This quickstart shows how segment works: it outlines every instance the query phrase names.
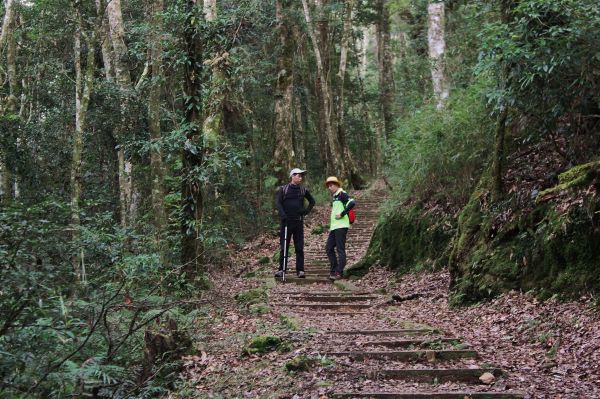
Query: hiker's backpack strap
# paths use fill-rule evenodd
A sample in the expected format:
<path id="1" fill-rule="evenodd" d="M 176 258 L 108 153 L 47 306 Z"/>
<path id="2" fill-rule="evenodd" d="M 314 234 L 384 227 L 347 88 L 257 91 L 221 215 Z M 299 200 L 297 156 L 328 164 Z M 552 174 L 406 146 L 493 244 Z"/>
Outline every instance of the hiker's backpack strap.
<path id="1" fill-rule="evenodd" d="M 288 183 L 288 184 L 281 186 L 281 191 L 282 189 L 283 195 L 282 200 L 285 200 L 287 194 L 289 190 L 289 185 L 292 183 Z M 305 187 L 304 186 L 300 186 L 300 189 L 302 198 L 304 198 L 306 194 L 307 191 Z"/>

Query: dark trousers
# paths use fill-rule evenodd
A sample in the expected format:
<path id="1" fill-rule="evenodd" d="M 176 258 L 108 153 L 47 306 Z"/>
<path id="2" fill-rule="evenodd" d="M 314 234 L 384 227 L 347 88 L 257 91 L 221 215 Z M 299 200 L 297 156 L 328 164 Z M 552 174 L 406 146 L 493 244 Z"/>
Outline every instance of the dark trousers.
<path id="1" fill-rule="evenodd" d="M 289 255 L 289 247 L 292 236 L 296 255 L 296 272 L 304 271 L 304 241 L 303 220 L 293 220 L 287 222 L 287 251 Z M 285 224 L 281 222 L 280 231 L 280 249 L 279 270 L 283 270 L 284 262 L 284 246 Z"/>
<path id="2" fill-rule="evenodd" d="M 331 273 L 337 273 L 342 274 L 346 265 L 346 250 L 345 252 L 346 239 L 348 228 L 341 228 L 330 231 L 326 245 L 326 252 L 329 259 Z M 337 250 L 337 258 L 336 255 L 336 248 Z"/>

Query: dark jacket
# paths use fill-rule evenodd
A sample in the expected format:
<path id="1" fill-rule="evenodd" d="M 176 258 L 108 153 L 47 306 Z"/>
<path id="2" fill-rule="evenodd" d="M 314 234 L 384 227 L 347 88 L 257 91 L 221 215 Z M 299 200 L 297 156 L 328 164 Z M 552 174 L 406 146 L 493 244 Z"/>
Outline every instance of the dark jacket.
<path id="1" fill-rule="evenodd" d="M 304 216 L 309 214 L 315 204 L 315 200 L 307 189 L 295 184 L 290 183 L 279 188 L 276 195 L 276 206 L 281 220 L 301 220 Z M 304 208 L 304 199 L 308 200 L 308 207 Z"/>

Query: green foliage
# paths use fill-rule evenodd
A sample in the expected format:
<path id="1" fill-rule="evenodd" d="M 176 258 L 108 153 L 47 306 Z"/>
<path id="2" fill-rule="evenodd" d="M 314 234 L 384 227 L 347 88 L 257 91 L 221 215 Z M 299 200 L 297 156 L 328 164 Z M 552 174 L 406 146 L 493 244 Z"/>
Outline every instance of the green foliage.
<path id="1" fill-rule="evenodd" d="M 175 335 L 174 348 L 188 348 L 185 336 L 193 334 L 192 326 L 199 315 L 192 305 L 178 302 L 177 296 L 188 298 L 193 287 L 175 270 L 164 267 L 153 252 L 124 253 L 123 248 L 127 241 L 132 249 L 139 246 L 150 247 L 142 238 L 123 232 L 102 214 L 84 218 L 86 224 L 81 230 L 81 242 L 71 241 L 63 220 L 68 220 L 68 206 L 56 201 L 48 201 L 33 205 L 15 203 L 0 209 L 0 278 L 8 283 L 0 291 L 0 311 L 3 327 L 0 333 L 0 374 L 2 378 L 1 396 L 10 397 L 67 397 L 101 388 L 126 395 L 139 377 L 135 367 L 144 361 L 143 337 L 147 327 L 159 319 L 169 317 L 177 323 L 177 332 L 168 332 Z M 138 393 L 141 397 L 159 386 L 152 385 L 180 369 L 178 361 L 166 356 L 153 363 L 156 373 Z M 78 247 L 83 249 L 86 274 L 78 276 L 74 272 L 69 258 Z"/>
<path id="2" fill-rule="evenodd" d="M 437 111 L 433 105 L 422 108 L 398 123 L 399 127 L 390 140 L 387 152 L 388 162 L 388 174 L 395 189 L 394 194 L 398 202 L 409 197 L 439 203 L 445 206 L 460 206 L 466 203 L 483 165 L 487 159 L 492 141 L 491 132 L 491 121 L 483 101 L 489 82 L 482 81 L 466 89 L 455 91 L 449 99 L 446 109 L 442 112 Z"/>
<path id="3" fill-rule="evenodd" d="M 600 16 L 597 11 L 597 2 L 590 0 L 529 0 L 517 2 L 511 9 L 504 9 L 504 20 L 488 24 L 481 33 L 483 55 L 477 68 L 479 74 L 493 73 L 499 80 L 498 89 L 490 93 L 490 99 L 498 110 L 508 106 L 527 116 L 527 126 L 531 132 L 536 132 L 540 135 L 555 134 L 559 128 L 559 122 L 565 118 L 578 125 L 581 132 L 588 134 L 594 133 L 587 119 L 570 119 L 574 115 L 588 115 L 597 111 L 600 89 L 598 76 L 600 31 Z"/>

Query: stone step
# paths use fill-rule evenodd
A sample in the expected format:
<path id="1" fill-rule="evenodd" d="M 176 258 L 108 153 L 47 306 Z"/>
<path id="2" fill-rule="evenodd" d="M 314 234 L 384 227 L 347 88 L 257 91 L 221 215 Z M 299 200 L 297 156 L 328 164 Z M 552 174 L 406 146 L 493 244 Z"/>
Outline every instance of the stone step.
<path id="1" fill-rule="evenodd" d="M 279 306 L 289 307 L 308 308 L 334 309 L 346 308 L 355 309 L 366 309 L 372 307 L 372 304 L 344 303 L 320 303 L 289 303 L 279 304 Z"/>
<path id="2" fill-rule="evenodd" d="M 353 377 L 358 378 L 365 378 L 373 380 L 380 379 L 403 380 L 407 381 L 433 383 L 458 382 L 473 384 L 481 384 L 482 382 L 479 378 L 485 373 L 489 373 L 498 378 L 503 375 L 503 371 L 495 368 L 487 368 L 483 369 L 479 368 L 473 369 L 464 368 L 456 369 L 452 368 L 448 369 L 437 369 L 396 369 L 378 370 L 366 373 L 358 373 Z"/>
<path id="3" fill-rule="evenodd" d="M 355 360 L 373 359 L 374 360 L 395 360 L 399 361 L 426 360 L 432 362 L 439 360 L 451 360 L 469 358 L 478 358 L 478 352 L 471 350 L 418 350 L 414 351 L 374 351 L 370 352 L 366 351 L 356 351 L 328 352 L 324 354 L 334 357 L 348 357 Z"/>
<path id="4" fill-rule="evenodd" d="M 466 391 L 462 392 L 417 392 L 403 393 L 381 392 L 347 392 L 333 393 L 333 398 L 352 398 L 393 399 L 520 399 L 524 398 L 524 394 L 520 392 L 473 392 Z"/>
<path id="5" fill-rule="evenodd" d="M 327 334 L 346 335 L 363 335 L 374 336 L 378 335 L 387 336 L 417 335 L 425 335 L 439 333 L 439 331 L 434 329 L 406 329 L 372 330 L 355 330 L 333 331 L 329 331 L 323 332 Z"/>

